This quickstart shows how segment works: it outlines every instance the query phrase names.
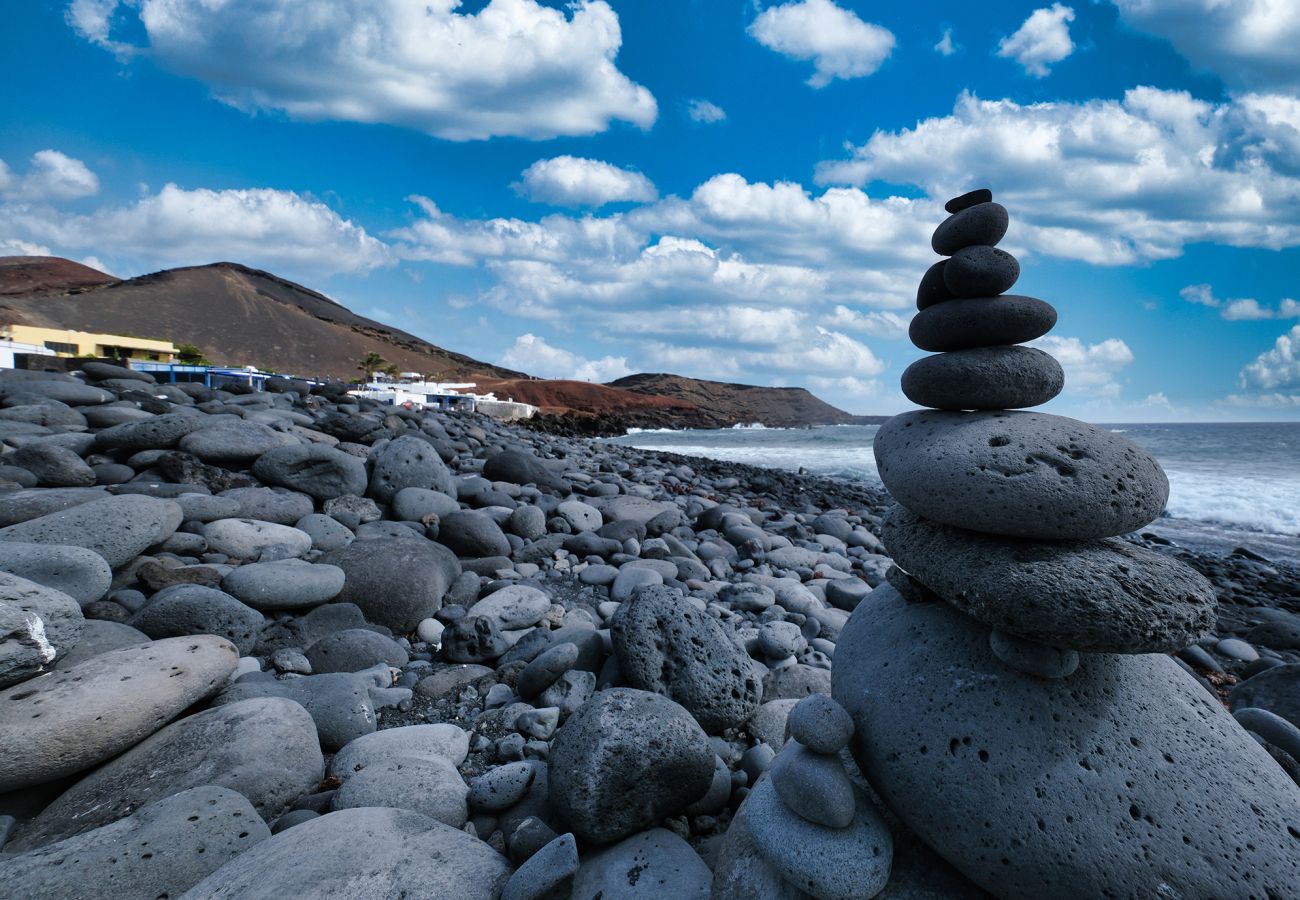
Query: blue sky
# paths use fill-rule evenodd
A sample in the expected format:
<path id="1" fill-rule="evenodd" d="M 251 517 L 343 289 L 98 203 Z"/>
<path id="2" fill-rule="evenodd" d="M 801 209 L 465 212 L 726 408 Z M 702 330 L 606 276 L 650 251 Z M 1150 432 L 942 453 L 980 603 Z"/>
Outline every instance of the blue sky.
<path id="1" fill-rule="evenodd" d="M 6 121 L 0 132 L 0 254 L 57 253 L 124 276 L 227 259 L 269 269 L 451 349 L 541 375 L 605 380 L 642 370 L 754 383 L 801 385 L 855 413 L 893 413 L 906 407 L 897 378 L 920 353 L 905 339 L 918 279 L 934 259 L 927 242 L 949 195 L 988 185 L 1013 217 L 1003 245 L 1023 262 L 1017 291 L 1050 300 L 1061 313 L 1056 332 L 1038 344 L 1062 361 L 1068 388 L 1048 409 L 1098 420 L 1300 419 L 1300 13 L 1298 0 L 1075 0 L 1065 3 L 658 0 L 654 3 L 414 0 L 32 0 L 10 8 L 0 50 Z"/>

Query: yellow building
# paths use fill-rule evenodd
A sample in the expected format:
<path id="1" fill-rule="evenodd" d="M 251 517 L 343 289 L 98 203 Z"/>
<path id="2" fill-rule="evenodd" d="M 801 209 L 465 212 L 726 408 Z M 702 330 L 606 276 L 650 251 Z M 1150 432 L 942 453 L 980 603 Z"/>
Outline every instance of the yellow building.
<path id="1" fill-rule="evenodd" d="M 91 356 L 113 358 L 126 358 L 146 361 L 175 362 L 177 349 L 171 342 L 113 334 L 95 333 L 12 324 L 0 325 L 0 340 L 43 347 L 61 357 Z"/>

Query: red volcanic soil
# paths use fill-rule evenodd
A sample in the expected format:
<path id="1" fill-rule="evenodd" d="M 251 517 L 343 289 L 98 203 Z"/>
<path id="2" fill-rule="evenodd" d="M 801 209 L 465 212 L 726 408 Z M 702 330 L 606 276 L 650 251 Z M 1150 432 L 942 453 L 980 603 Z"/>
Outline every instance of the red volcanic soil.
<path id="1" fill-rule="evenodd" d="M 597 415 L 656 410 L 696 411 L 697 407 L 688 401 L 650 394 L 642 394 L 610 387 L 600 384 L 569 380 L 512 379 L 499 380 L 479 378 L 476 391 L 495 393 L 497 397 L 537 405 L 544 414 L 562 414 L 568 412 Z"/>
<path id="2" fill-rule="evenodd" d="M 37 256 L 0 257 L 0 296 L 8 296 L 50 292 L 73 292 L 78 289 L 116 283 L 119 279 L 90 267 L 64 258 Z"/>

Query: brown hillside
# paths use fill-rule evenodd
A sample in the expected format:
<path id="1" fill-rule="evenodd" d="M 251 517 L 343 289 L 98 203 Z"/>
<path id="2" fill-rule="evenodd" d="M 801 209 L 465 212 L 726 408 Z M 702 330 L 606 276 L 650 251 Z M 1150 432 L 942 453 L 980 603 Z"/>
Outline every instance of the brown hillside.
<path id="1" fill-rule="evenodd" d="M 724 427 L 739 423 L 761 423 L 770 427 L 795 427 L 830 424 L 859 424 L 875 421 L 884 421 L 883 417 L 856 416 L 825 403 L 803 388 L 787 387 L 777 388 L 709 381 L 662 373 L 641 373 L 611 381 L 610 386 L 629 391 L 669 397 L 692 404 L 705 411 L 715 420 L 716 427 Z"/>
<path id="2" fill-rule="evenodd" d="M 90 286 L 77 291 L 33 292 L 0 296 L 0 318 L 32 325 L 133 335 L 195 344 L 212 361 L 228 365 L 249 365 L 309 377 L 351 378 L 360 374 L 356 364 L 372 350 L 401 369 L 458 380 L 484 375 L 513 379 L 524 375 L 440 348 L 413 335 L 356 314 L 322 294 L 272 274 L 233 263 L 216 264 L 174 269 L 123 281 Z"/>
<path id="3" fill-rule="evenodd" d="M 85 265 L 59 257 L 24 256 L 0 257 L 0 296 L 53 292 L 71 292 L 86 288 L 116 283 L 118 279 Z"/>
<path id="4" fill-rule="evenodd" d="M 634 411 L 661 410 L 695 411 L 694 405 L 683 400 L 644 393 L 627 391 L 600 384 L 569 380 L 512 379 L 508 380 L 480 379 L 478 385 L 480 390 L 494 392 L 500 399 L 512 399 L 538 406 L 544 414 L 561 414 L 569 411 L 590 414 L 615 414 Z"/>

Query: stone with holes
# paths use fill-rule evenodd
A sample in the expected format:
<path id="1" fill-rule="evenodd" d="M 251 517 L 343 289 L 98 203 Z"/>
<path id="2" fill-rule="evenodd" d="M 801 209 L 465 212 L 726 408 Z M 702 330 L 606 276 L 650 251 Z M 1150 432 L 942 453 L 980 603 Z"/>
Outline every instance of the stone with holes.
<path id="1" fill-rule="evenodd" d="M 881 586 L 853 614 L 837 646 L 833 694 L 858 724 L 850 749 L 862 771 L 892 810 L 927 843 L 979 885 L 1003 898 L 1300 896 L 1300 790 L 1213 698 L 1167 656 L 1087 654 L 1069 678 L 1045 680 L 1009 669 L 992 655 L 984 628 L 942 602 L 909 603 L 890 586 Z"/>
<path id="2" fill-rule="evenodd" d="M 946 352 L 981 347 L 1019 344 L 1046 335 L 1057 322 L 1057 311 L 1049 304 L 1036 298 L 1019 295 L 996 296 L 953 300 L 926 308 L 914 316 L 909 326 L 909 337 L 918 348 L 933 352 Z"/>
<path id="3" fill-rule="evenodd" d="M 691 605 L 678 591 L 664 586 L 645 586 L 617 609 L 610 623 L 612 643 L 623 675 L 631 686 L 665 695 L 685 707 L 708 733 L 717 733 L 746 721 L 762 700 L 762 681 L 746 653 L 731 640 L 717 620 Z"/>
<path id="4" fill-rule="evenodd" d="M 1001 294 L 1013 286 L 1020 274 L 1020 266 L 1014 256 L 996 247 L 978 245 L 961 248 L 953 254 L 944 270 L 945 284 L 954 297 L 991 297 Z"/>
<path id="5" fill-rule="evenodd" d="M 963 248 L 973 246 L 995 246 L 1006 233 L 1009 223 L 1009 215 L 1006 209 L 998 203 L 990 201 L 965 208 L 951 215 L 937 227 L 932 236 L 932 249 L 940 255 L 951 256 Z"/>
<path id="6" fill-rule="evenodd" d="M 947 352 L 921 358 L 908 366 L 901 378 L 902 392 L 917 405 L 948 410 L 997 410 L 1026 408 L 1043 404 L 1057 396 L 1064 386 L 1064 374 L 1058 362 L 1050 355 L 1035 348 L 1016 346 L 999 346 Z"/>
<path id="7" fill-rule="evenodd" d="M 411 487 L 427 489 L 455 496 L 455 480 L 432 443 L 423 439 L 407 435 L 391 441 L 373 453 L 373 466 L 369 488 L 371 496 L 387 504 L 403 489 Z"/>
<path id="8" fill-rule="evenodd" d="M 1173 558 L 1118 539 L 1049 542 L 1021 540 L 987 535 L 930 522 L 901 507 L 894 507 L 885 516 L 882 537 L 898 565 L 935 593 L 970 616 L 994 628 L 1051 647 L 1094 652 L 1127 653 L 1175 652 L 1213 631 L 1217 598 L 1213 587 L 1201 574 Z"/>
<path id="9" fill-rule="evenodd" d="M 1073 419 L 1037 412 L 1006 411 L 962 412 L 927 410 L 898 414 L 882 425 L 874 440 L 874 452 L 883 484 L 895 500 L 919 515 L 941 523 L 982 532 L 1052 540 L 1096 538 L 1124 534 L 1149 523 L 1161 514 L 1169 493 L 1168 479 L 1154 458 L 1121 435 Z"/>

